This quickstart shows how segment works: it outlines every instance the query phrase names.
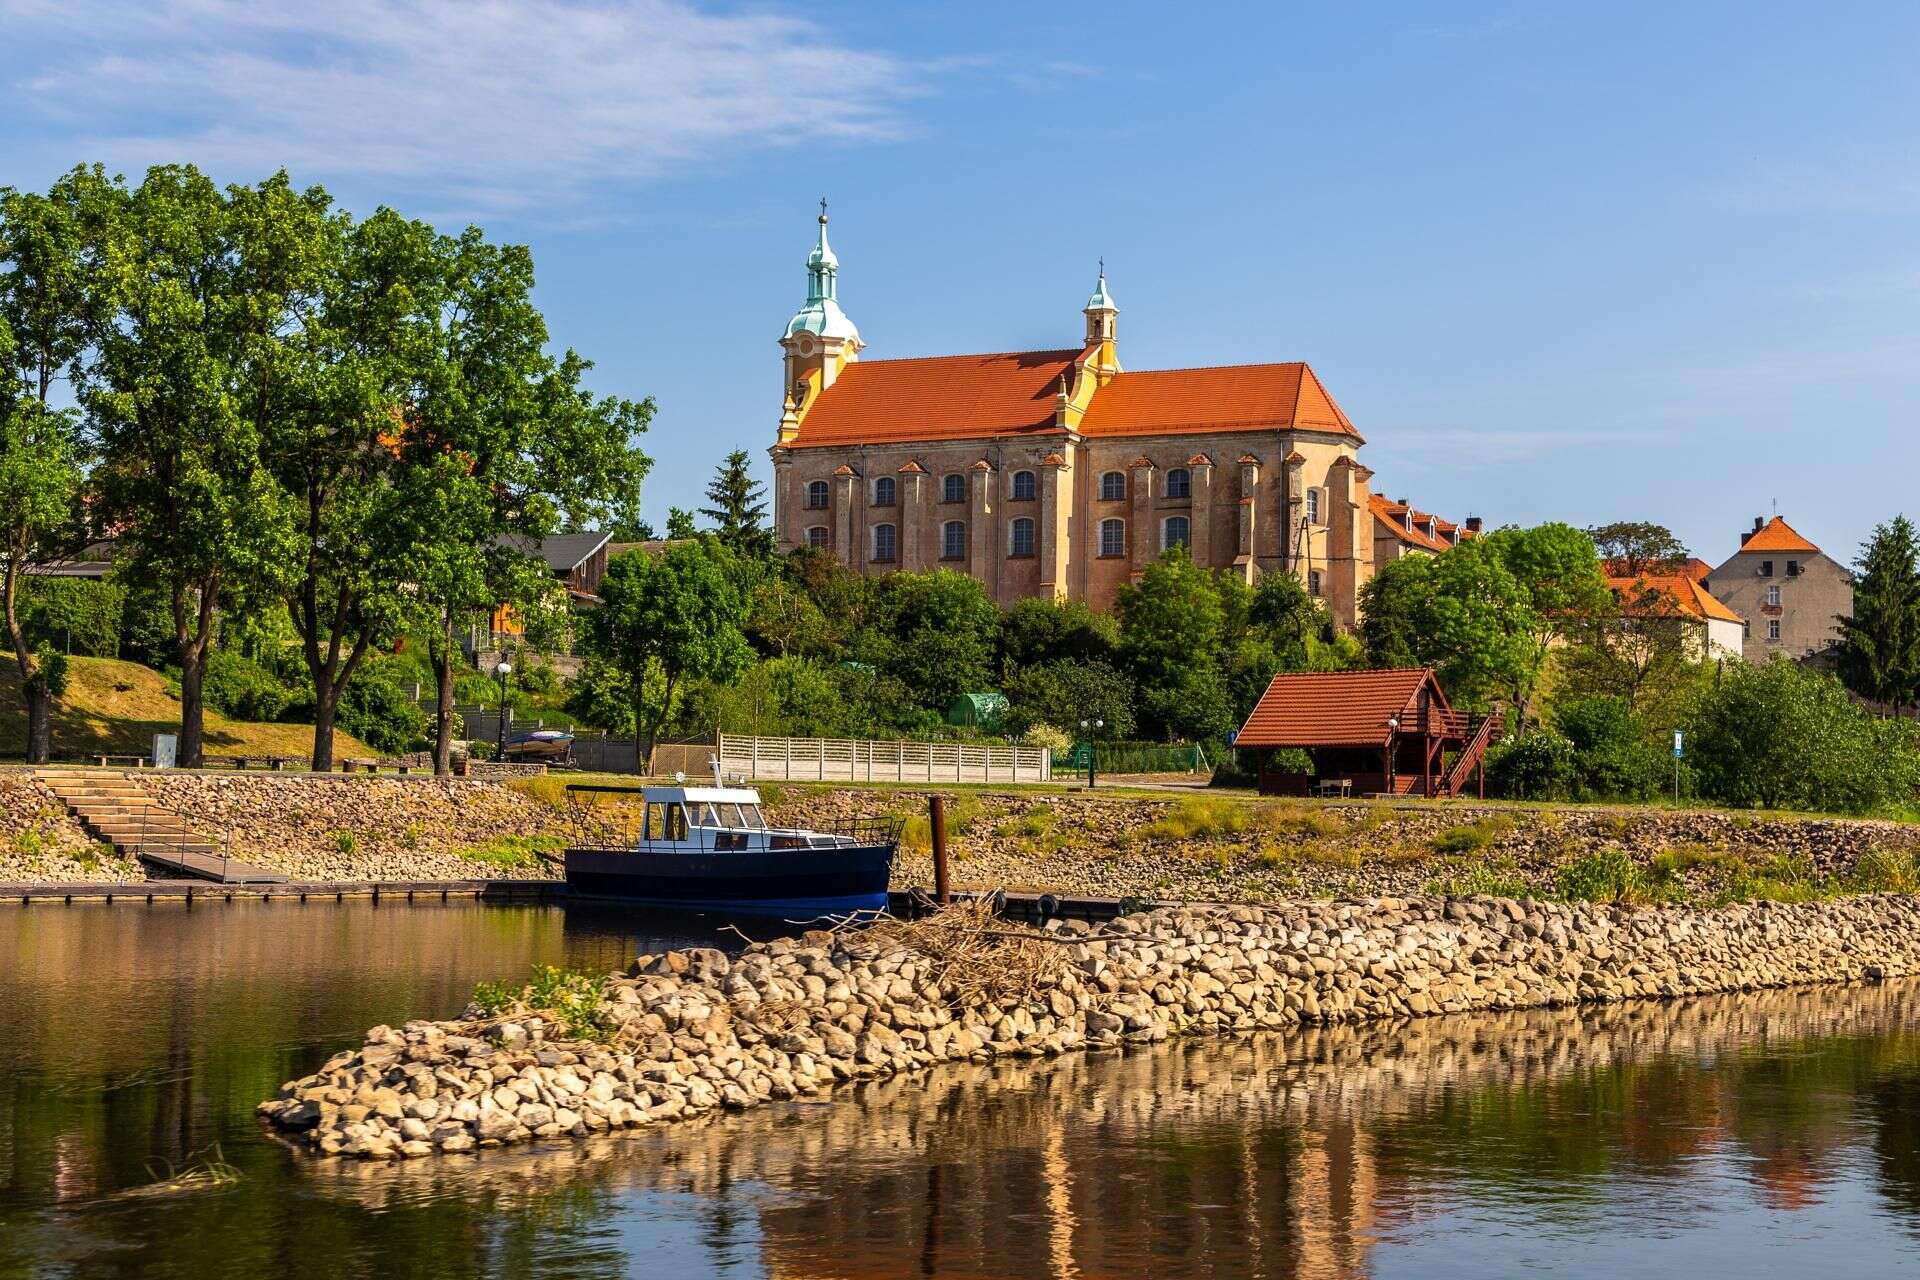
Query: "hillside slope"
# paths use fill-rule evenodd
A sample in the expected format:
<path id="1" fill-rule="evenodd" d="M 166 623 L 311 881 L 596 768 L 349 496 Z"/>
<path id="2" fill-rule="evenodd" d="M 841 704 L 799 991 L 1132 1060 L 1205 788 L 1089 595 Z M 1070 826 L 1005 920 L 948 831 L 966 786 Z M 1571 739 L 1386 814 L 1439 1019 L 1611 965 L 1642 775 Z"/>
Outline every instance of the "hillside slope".
<path id="1" fill-rule="evenodd" d="M 145 666 L 121 660 L 77 657 L 70 659 L 67 693 L 56 702 L 53 728 L 54 756 L 70 757 L 99 752 L 133 754 L 151 751 L 153 734 L 178 731 L 180 705 L 165 676 Z M 209 709 L 205 715 L 205 748 L 209 755 L 274 755 L 304 758 L 312 752 L 312 728 L 304 725 L 234 721 Z M 20 756 L 25 750 L 25 720 L 17 670 L 10 652 L 0 650 L 0 756 Z M 345 731 L 336 731 L 335 757 L 377 755 Z"/>

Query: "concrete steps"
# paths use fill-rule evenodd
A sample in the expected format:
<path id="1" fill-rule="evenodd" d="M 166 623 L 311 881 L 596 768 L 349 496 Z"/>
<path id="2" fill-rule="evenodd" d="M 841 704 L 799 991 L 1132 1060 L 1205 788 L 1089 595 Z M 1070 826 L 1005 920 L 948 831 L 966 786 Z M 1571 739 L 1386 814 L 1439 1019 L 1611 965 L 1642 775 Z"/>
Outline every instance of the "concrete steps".
<path id="1" fill-rule="evenodd" d="M 288 879 L 282 874 L 225 858 L 219 843 L 194 828 L 182 816 L 154 801 L 139 782 L 127 774 L 105 770 L 50 767 L 32 770 L 34 778 L 50 789 L 93 837 L 111 845 L 120 854 L 173 873 L 226 883 L 279 883 Z"/>

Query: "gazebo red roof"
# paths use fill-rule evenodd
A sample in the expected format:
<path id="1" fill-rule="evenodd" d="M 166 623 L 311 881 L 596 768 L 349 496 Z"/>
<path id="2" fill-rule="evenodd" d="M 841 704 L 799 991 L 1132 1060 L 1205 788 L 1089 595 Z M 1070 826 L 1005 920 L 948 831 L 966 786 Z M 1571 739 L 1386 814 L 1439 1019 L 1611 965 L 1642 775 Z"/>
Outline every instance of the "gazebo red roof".
<path id="1" fill-rule="evenodd" d="M 1452 711 L 1430 667 L 1327 673 L 1284 673 L 1275 676 L 1235 738 L 1236 747 L 1385 747 L 1392 733 L 1386 721 L 1400 715 L 1404 731 L 1417 731 L 1418 726 L 1406 720 L 1422 690 L 1430 686 L 1436 709 L 1444 714 L 1432 727 L 1436 733 L 1451 727 Z"/>

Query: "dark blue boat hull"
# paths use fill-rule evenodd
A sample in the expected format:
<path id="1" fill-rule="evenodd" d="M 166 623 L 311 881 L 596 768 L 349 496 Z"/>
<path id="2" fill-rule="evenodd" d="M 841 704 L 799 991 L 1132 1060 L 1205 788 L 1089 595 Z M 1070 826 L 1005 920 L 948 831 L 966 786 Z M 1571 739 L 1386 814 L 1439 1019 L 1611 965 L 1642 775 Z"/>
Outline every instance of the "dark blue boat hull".
<path id="1" fill-rule="evenodd" d="M 656 907 L 802 921 L 885 910 L 894 845 L 876 845 L 822 849 L 791 849 L 763 852 L 657 853 L 635 850 L 569 849 L 564 857 L 569 894 Z"/>

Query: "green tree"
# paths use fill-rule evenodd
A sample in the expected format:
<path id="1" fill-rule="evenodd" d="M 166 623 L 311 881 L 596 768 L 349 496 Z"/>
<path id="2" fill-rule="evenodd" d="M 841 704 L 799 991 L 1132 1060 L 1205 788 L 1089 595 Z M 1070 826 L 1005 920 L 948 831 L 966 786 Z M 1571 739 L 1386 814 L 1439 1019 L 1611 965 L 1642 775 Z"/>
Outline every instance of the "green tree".
<path id="1" fill-rule="evenodd" d="M 1920 701 L 1920 543 L 1911 522 L 1902 515 L 1878 526 L 1856 562 L 1852 614 L 1838 619 L 1843 633 L 1839 670 L 1848 687 L 1860 696 L 1892 707 L 1896 714 Z"/>
<path id="2" fill-rule="evenodd" d="M 695 523 L 693 513 L 677 507 L 670 507 L 664 536 L 670 540 L 687 540 L 699 536 L 699 531 Z"/>
<path id="3" fill-rule="evenodd" d="M 752 661 L 752 651 L 740 629 L 747 612 L 726 562 L 728 553 L 711 539 L 697 539 L 670 547 L 658 557 L 633 553 L 613 560 L 601 585 L 602 605 L 590 615 L 588 634 L 589 652 L 625 674 L 632 702 L 636 749 L 644 763 L 685 684 L 692 679 L 727 680 L 737 676 Z"/>
<path id="4" fill-rule="evenodd" d="M 895 573 L 878 581 L 869 628 L 854 637 L 853 655 L 899 681 L 920 709 L 939 715 L 961 694 L 993 689 L 993 660 L 1000 622 L 999 612 L 978 580 L 950 569 L 923 573 Z"/>
<path id="5" fill-rule="evenodd" d="M 1360 634 L 1370 668 L 1407 668 L 1425 664 L 1427 647 L 1420 630 L 1431 587 L 1433 558 L 1414 555 L 1392 561 L 1379 569 L 1360 589 Z"/>
<path id="6" fill-rule="evenodd" d="M 271 372 L 266 334 L 285 315 L 287 300 L 249 274 L 259 262 L 227 195 L 189 165 L 156 167 L 99 222 L 96 244 L 104 288 L 77 387 L 99 463 L 92 473 L 96 516 L 120 529 L 127 570 L 162 587 L 171 619 L 173 655 L 180 668 L 181 722 L 178 760 L 186 768 L 203 763 L 203 681 L 224 592 L 243 587 L 282 585 L 300 560 L 289 501 L 264 464 L 254 404 Z"/>
<path id="7" fill-rule="evenodd" d="M 1079 662 L 1110 661 L 1118 642 L 1118 627 L 1111 616 L 1095 611 L 1083 601 L 1034 597 L 1017 602 L 1000 617 L 998 644 L 999 667 L 1005 677 L 1016 671 L 1059 662 Z"/>
<path id="8" fill-rule="evenodd" d="M 104 179 L 95 171 L 80 170 L 59 181 L 47 196 L 0 188 L 0 611 L 20 679 L 27 718 L 27 760 L 42 764 L 50 758 L 52 702 L 60 691 L 64 663 L 45 640 L 29 641 L 24 617 L 29 573 L 78 550 L 85 537 L 80 503 L 83 457 L 74 413 L 53 403 L 56 390 L 68 379 L 85 348 L 95 290 L 88 248 L 88 220 L 99 216 Z"/>
<path id="9" fill-rule="evenodd" d="M 1009 728 L 1021 733 L 1035 725 L 1049 725 L 1075 737 L 1080 737 L 1079 723 L 1086 718 L 1104 721 L 1103 737 L 1123 740 L 1133 735 L 1135 690 L 1129 678 L 1103 659 L 1085 661 L 1064 660 L 1013 670 L 1004 690 L 1010 700 Z"/>
<path id="10" fill-rule="evenodd" d="M 1690 556 L 1688 549 L 1668 528 L 1655 522 L 1619 521 L 1588 528 L 1585 532 L 1597 550 L 1599 556 L 1614 563 L 1622 577 L 1678 572 Z"/>
<path id="11" fill-rule="evenodd" d="M 1516 640 L 1511 670 L 1510 696 L 1518 718 L 1525 719 L 1548 657 L 1580 619 L 1608 612 L 1614 603 L 1590 536 L 1563 523 L 1551 522 L 1528 528 L 1504 528 L 1468 544 L 1490 548 L 1524 594 L 1525 608 L 1508 615 Z M 1523 631 L 1525 643 L 1517 641 Z"/>
<path id="12" fill-rule="evenodd" d="M 738 557 L 747 560 L 770 560 L 774 550 L 774 534 L 765 522 L 766 512 L 763 488 L 751 476 L 749 454 L 743 450 L 735 450 L 727 455 L 705 493 L 709 504 L 699 512 L 713 522 L 720 541 Z"/>
<path id="13" fill-rule="evenodd" d="M 1210 741 L 1220 739 L 1231 729 L 1232 710 L 1221 668 L 1221 646 L 1226 618 L 1219 593 L 1209 573 L 1195 565 L 1185 547 L 1176 547 L 1148 566 L 1138 581 L 1122 588 L 1115 604 L 1121 630 L 1121 653 L 1139 692 L 1139 717 L 1145 729 L 1158 735 Z"/>

